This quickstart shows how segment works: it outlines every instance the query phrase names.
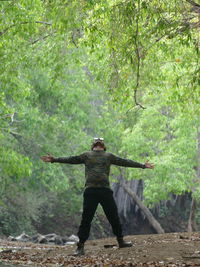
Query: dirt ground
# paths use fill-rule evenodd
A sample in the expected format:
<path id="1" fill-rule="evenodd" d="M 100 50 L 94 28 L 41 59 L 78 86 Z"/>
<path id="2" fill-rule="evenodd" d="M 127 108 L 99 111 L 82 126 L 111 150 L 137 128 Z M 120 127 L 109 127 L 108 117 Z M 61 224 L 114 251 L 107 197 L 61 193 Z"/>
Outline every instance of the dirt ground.
<path id="1" fill-rule="evenodd" d="M 37 244 L 29 243 L 9 242 L 5 240 L 0 240 L 0 262 L 4 262 L 23 265 L 53 267 L 67 266 L 71 267 L 75 266 L 96 267 L 111 267 L 117 266 L 121 267 L 126 266 L 144 267 L 165 266 L 169 267 L 184 266 L 200 266 L 200 232 L 195 232 L 190 235 L 187 233 L 175 233 L 156 235 L 141 235 L 127 236 L 124 238 L 128 241 L 132 241 L 134 247 L 118 249 L 115 238 L 100 239 L 87 242 L 85 246 L 85 256 L 77 257 L 72 256 L 77 245 L 68 245 L 62 246 Z M 115 245 L 107 248 L 103 245 Z"/>

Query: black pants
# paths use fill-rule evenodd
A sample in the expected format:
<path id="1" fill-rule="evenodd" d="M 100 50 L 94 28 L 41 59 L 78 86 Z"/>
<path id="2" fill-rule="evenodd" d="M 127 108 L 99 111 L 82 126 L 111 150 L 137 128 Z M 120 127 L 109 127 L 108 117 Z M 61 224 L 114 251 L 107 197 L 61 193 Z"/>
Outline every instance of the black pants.
<path id="1" fill-rule="evenodd" d="M 78 235 L 80 242 L 83 243 L 88 239 L 90 231 L 91 223 L 98 205 L 100 203 L 110 224 L 111 224 L 114 235 L 118 237 L 122 237 L 122 229 L 118 214 L 117 207 L 115 201 L 113 197 L 113 192 L 111 189 L 107 188 L 87 188 L 84 193 L 83 210 L 81 223 L 79 228 Z"/>

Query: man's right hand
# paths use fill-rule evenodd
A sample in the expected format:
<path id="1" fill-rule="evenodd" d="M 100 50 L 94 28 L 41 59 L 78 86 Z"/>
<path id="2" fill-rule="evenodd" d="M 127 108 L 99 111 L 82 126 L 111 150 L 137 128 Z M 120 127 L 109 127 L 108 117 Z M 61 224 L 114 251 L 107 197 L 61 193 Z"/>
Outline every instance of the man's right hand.
<path id="1" fill-rule="evenodd" d="M 46 156 L 42 156 L 41 159 L 42 160 L 45 162 L 53 162 L 54 161 L 54 157 L 52 155 L 48 154 Z"/>

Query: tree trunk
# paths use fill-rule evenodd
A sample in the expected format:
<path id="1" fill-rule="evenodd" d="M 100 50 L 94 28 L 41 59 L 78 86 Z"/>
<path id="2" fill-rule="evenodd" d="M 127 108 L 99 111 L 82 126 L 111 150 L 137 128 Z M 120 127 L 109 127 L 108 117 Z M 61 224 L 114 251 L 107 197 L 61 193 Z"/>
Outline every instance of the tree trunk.
<path id="1" fill-rule="evenodd" d="M 190 235 L 192 233 L 190 232 L 197 231 L 196 216 L 197 207 L 197 203 L 196 199 L 192 198 L 190 213 L 188 223 L 188 231 Z"/>
<path id="2" fill-rule="evenodd" d="M 190 211 L 190 213 L 188 221 L 188 229 L 189 237 L 191 237 L 191 234 L 193 231 L 197 231 L 196 216 L 197 206 L 197 202 L 195 198 L 192 198 L 191 206 Z M 198 128 L 197 129 L 197 166 L 196 171 L 197 181 L 196 181 L 197 183 L 200 178 L 200 132 Z M 194 192 L 195 190 L 196 189 L 191 190 Z"/>
<path id="3" fill-rule="evenodd" d="M 157 220 L 154 217 L 150 211 L 142 202 L 138 197 L 127 185 L 122 177 L 119 180 L 120 184 L 123 188 L 130 196 L 136 203 L 138 206 L 140 208 L 147 218 L 152 227 L 155 229 L 158 234 L 163 234 L 164 232 L 163 228 L 161 226 Z"/>

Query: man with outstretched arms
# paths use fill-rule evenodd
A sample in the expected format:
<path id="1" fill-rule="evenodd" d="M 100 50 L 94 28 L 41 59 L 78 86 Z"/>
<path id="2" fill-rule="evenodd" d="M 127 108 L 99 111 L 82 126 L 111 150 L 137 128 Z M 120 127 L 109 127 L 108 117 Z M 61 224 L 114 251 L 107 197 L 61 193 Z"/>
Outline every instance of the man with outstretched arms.
<path id="1" fill-rule="evenodd" d="M 116 237 L 118 242 L 119 248 L 127 247 L 131 247 L 133 245 L 129 242 L 125 242 L 123 238 L 122 229 L 115 201 L 113 197 L 113 192 L 110 188 L 109 178 L 110 168 L 111 165 L 115 165 L 119 166 L 145 169 L 146 168 L 153 169 L 154 165 L 148 162 L 148 161 L 143 164 L 136 162 L 132 160 L 126 159 L 121 158 L 111 153 L 106 152 L 106 148 L 103 138 L 94 138 L 94 140 L 91 147 L 91 151 L 89 151 L 77 156 L 63 157 L 56 158 L 50 155 L 44 156 L 40 158 L 45 162 L 57 163 L 80 164 L 85 164 L 85 176 L 86 180 L 85 185 L 82 218 L 78 233 L 79 241 L 77 244 L 77 249 L 74 255 L 84 255 L 84 242 L 88 239 L 90 230 L 91 223 L 98 205 L 100 202 L 107 218 L 112 227 L 113 232 Z"/>

